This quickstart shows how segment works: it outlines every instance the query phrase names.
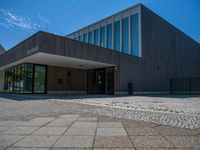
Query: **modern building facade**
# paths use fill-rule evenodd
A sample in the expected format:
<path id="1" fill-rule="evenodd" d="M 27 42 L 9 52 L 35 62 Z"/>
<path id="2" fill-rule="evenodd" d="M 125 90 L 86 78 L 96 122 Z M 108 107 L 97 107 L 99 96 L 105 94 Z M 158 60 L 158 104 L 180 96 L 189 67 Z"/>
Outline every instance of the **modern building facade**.
<path id="1" fill-rule="evenodd" d="M 174 93 L 200 93 L 200 44 L 195 41 L 169 23 L 147 8 L 143 4 L 139 4 L 104 19 L 70 34 L 65 37 L 43 32 L 38 32 L 1 55 L 0 56 L 0 91 L 11 93 L 60 94 L 126 94 L 131 93 L 135 94 Z"/>

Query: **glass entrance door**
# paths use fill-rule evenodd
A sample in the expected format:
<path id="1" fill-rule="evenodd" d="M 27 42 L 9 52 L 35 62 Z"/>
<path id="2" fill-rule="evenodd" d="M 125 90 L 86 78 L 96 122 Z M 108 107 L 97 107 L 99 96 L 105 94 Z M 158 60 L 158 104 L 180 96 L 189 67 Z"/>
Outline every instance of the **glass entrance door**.
<path id="1" fill-rule="evenodd" d="M 105 92 L 105 69 L 91 69 L 93 70 L 88 70 L 87 75 L 87 90 L 89 94 L 104 94 Z"/>
<path id="2" fill-rule="evenodd" d="M 38 65 L 34 65 L 34 93 L 46 93 L 46 66 Z"/>

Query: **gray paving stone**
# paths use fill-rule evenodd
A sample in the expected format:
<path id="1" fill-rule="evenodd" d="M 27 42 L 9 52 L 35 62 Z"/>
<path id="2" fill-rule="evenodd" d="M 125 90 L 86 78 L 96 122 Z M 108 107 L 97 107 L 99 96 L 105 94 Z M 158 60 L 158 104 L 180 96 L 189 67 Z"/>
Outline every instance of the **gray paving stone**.
<path id="1" fill-rule="evenodd" d="M 65 127 L 72 126 L 70 125 L 74 122 L 70 120 L 71 121 L 67 120 L 61 119 L 57 119 L 55 120 L 45 126 L 54 127 Z"/>
<path id="2" fill-rule="evenodd" d="M 126 136 L 127 134 L 125 130 L 123 129 L 125 128 L 97 128 L 97 134 L 95 135 L 100 136 Z"/>
<path id="3" fill-rule="evenodd" d="M 64 114 L 66 115 L 62 115 L 58 118 L 77 118 L 81 115 L 75 114 Z"/>
<path id="4" fill-rule="evenodd" d="M 4 134 L 17 135 L 26 135 L 31 133 L 37 129 L 39 127 L 15 127 L 11 128 L 1 133 L 0 134 Z"/>
<path id="5" fill-rule="evenodd" d="M 5 127 L 0 127 L 0 133 L 4 131 L 9 128 L 11 127 L 9 127 L 3 126 Z"/>
<path id="6" fill-rule="evenodd" d="M 157 125 L 158 124 L 153 123 L 138 121 L 124 121 L 123 123 L 126 128 L 136 128 L 149 127 L 153 127 Z"/>
<path id="7" fill-rule="evenodd" d="M 34 148 L 39 147 L 47 147 L 47 148 L 52 146 L 56 141 L 58 138 L 58 136 L 42 136 L 30 135 L 32 136 L 28 136 L 21 140 L 12 146 L 15 147 L 36 147 Z"/>
<path id="8" fill-rule="evenodd" d="M 173 148 L 174 146 L 168 141 L 161 136 L 131 136 L 131 139 L 133 143 L 136 147 L 137 148 L 157 148 L 155 147 L 160 148 Z"/>
<path id="9" fill-rule="evenodd" d="M 24 137 L 25 136 L 15 135 L 0 135 L 0 147 L 5 147 L 9 146 L 13 144 Z"/>
<path id="10" fill-rule="evenodd" d="M 59 140 L 55 143 L 54 147 L 61 147 L 76 148 L 91 148 L 93 143 L 94 136 L 61 136 Z"/>
<path id="11" fill-rule="evenodd" d="M 46 127 L 42 127 L 36 131 L 31 134 L 35 135 L 61 135 L 66 131 L 67 127 L 48 127 L 44 126 Z"/>
<path id="12" fill-rule="evenodd" d="M 156 130 L 163 135 L 197 135 L 199 132 L 195 130 L 187 129 L 179 128 L 168 126 L 161 126 L 163 125 L 155 127 Z"/>
<path id="13" fill-rule="evenodd" d="M 83 122 L 97 122 L 98 118 L 94 117 L 81 117 L 83 118 L 78 118 L 78 120 L 76 121 Z"/>
<path id="14" fill-rule="evenodd" d="M 126 128 L 127 131 L 129 135 L 159 135 L 158 131 L 157 133 L 155 129 L 149 127 L 145 127 L 143 128 Z"/>
<path id="15" fill-rule="evenodd" d="M 92 150 L 135 150 L 135 148 L 95 148 Z"/>
<path id="16" fill-rule="evenodd" d="M 95 135 L 95 130 L 97 129 L 93 127 L 89 128 L 84 128 L 70 127 L 67 131 L 66 133 L 65 131 L 65 135 Z"/>
<path id="17" fill-rule="evenodd" d="M 105 128 L 123 128 L 123 126 L 121 122 L 98 122 L 98 127 Z"/>
<path id="18" fill-rule="evenodd" d="M 58 148 L 52 147 L 54 148 L 50 148 L 50 150 L 92 150 L 92 148 Z"/>
<path id="19" fill-rule="evenodd" d="M 96 136 L 95 139 L 94 147 L 97 148 L 123 148 L 121 147 L 126 148 L 133 147 L 132 143 L 131 142 L 127 136 L 108 136 L 110 137 L 106 136 Z"/>
<path id="20" fill-rule="evenodd" d="M 92 128 L 97 127 L 97 122 L 75 122 L 72 126 L 72 127 L 83 128 Z"/>
<path id="21" fill-rule="evenodd" d="M 49 150 L 49 148 L 19 148 L 15 147 L 11 147 L 6 149 L 7 150 Z"/>
<path id="22" fill-rule="evenodd" d="M 0 123 L 0 127 L 13 127 L 19 124 L 24 123 L 24 121 L 1 121 Z"/>
<path id="23" fill-rule="evenodd" d="M 36 118 L 31 120 L 27 122 L 18 123 L 17 126 L 21 126 L 22 128 L 22 126 L 33 127 L 39 127 L 43 126 L 48 123 L 54 120 L 56 118 L 46 117 L 38 117 L 40 118 Z"/>
<path id="24" fill-rule="evenodd" d="M 171 142 L 178 148 L 199 148 L 200 150 L 200 136 L 166 136 L 167 139 Z"/>

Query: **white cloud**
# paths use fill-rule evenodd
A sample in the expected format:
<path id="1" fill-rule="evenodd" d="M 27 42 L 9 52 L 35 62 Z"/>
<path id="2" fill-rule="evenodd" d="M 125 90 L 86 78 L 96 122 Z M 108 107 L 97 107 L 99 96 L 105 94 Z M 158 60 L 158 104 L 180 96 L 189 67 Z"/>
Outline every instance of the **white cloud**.
<path id="1" fill-rule="evenodd" d="M 39 25 L 35 23 L 33 23 L 33 22 L 29 17 L 20 15 L 14 11 L 12 10 L 10 10 L 0 9 L 0 25 L 6 28 L 13 29 L 17 28 L 16 27 L 23 30 L 34 30 L 40 28 L 40 25 Z"/>
<path id="2" fill-rule="evenodd" d="M 50 21 L 44 17 L 39 14 L 38 13 L 38 17 L 40 20 L 41 21 L 48 24 L 50 23 Z"/>

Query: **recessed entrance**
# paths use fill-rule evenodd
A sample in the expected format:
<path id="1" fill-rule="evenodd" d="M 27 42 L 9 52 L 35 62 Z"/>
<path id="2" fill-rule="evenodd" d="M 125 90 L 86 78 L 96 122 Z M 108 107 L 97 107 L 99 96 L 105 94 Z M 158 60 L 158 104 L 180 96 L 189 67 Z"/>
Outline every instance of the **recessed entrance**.
<path id="1" fill-rule="evenodd" d="M 92 69 L 87 71 L 87 93 L 90 94 L 113 94 L 114 92 L 114 71 L 112 67 L 108 68 L 94 69 Z"/>

